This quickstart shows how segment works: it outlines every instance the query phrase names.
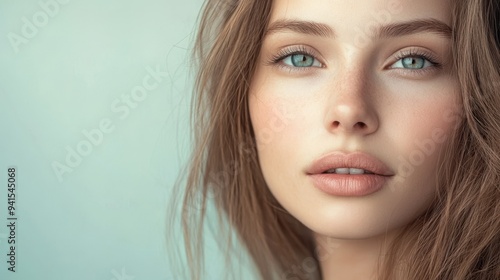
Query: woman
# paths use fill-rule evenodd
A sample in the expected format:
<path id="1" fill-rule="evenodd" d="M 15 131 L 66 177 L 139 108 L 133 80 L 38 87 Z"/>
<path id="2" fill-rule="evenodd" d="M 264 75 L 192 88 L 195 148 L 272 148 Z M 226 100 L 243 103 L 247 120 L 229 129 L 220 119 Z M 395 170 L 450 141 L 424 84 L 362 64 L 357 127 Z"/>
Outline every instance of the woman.
<path id="1" fill-rule="evenodd" d="M 212 199 L 222 219 L 227 220 L 245 246 L 263 279 L 500 279 L 500 140 L 500 69 L 500 6 L 497 0 L 349 1 L 308 0 L 240 1 L 206 1 L 202 16 L 196 46 L 199 69 L 194 102 L 195 144 L 184 195 L 183 222 L 187 255 L 195 280 L 200 278 L 202 228 L 207 197 Z"/>

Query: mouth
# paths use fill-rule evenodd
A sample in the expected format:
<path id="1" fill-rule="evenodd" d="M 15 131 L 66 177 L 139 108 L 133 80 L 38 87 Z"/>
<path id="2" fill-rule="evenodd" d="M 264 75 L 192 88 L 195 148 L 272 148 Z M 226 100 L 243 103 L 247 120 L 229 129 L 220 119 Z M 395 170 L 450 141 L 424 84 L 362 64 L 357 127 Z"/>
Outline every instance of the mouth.
<path id="1" fill-rule="evenodd" d="M 364 169 L 358 168 L 340 167 L 342 168 L 335 168 L 329 169 L 321 173 L 322 174 L 347 174 L 354 175 L 371 174 L 375 174 L 375 173 Z"/>
<path id="2" fill-rule="evenodd" d="M 384 176 L 393 176 L 394 174 L 388 166 L 380 160 L 368 154 L 359 152 L 347 154 L 339 152 L 335 152 L 326 155 L 316 160 L 307 168 L 306 172 L 308 175 L 319 174 L 332 174 L 355 175 L 359 175 L 368 174 Z"/>
<path id="3" fill-rule="evenodd" d="M 330 195 L 339 196 L 365 196 L 377 192 L 383 188 L 394 174 L 383 162 L 374 157 L 364 153 L 355 153 L 347 154 L 335 152 L 318 159 L 308 168 L 306 173 L 316 188 Z"/>

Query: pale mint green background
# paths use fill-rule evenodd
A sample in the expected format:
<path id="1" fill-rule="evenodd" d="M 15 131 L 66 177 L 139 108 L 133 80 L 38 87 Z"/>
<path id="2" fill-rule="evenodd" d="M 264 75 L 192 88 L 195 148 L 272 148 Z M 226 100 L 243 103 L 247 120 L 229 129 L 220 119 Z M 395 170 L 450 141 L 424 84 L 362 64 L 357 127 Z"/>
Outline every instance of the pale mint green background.
<path id="1" fill-rule="evenodd" d="M 170 189 L 189 151 L 188 113 L 191 88 L 189 54 L 196 19 L 202 0 L 181 1 L 165 0 L 70 0 L 65 4 L 51 0 L 0 0 L 0 205 L 0 279 L 141 280 L 174 279 L 165 253 L 170 249 L 164 243 L 166 209 Z M 17 273 L 7 272 L 6 183 L 6 168 L 12 165 L 18 167 L 17 208 Z M 56 162 L 67 165 L 68 148 L 73 149 L 88 139 L 81 131 L 98 129 L 101 120 L 110 120 L 114 129 L 103 137 L 82 160 L 59 178 L 52 165 Z M 141 86 L 145 77 L 149 75 L 148 69 L 157 69 L 163 73 L 154 89 L 127 114 L 112 108 L 123 95 L 130 95 L 135 86 Z M 218 279 L 223 260 L 210 243 L 206 279 Z M 32 37 L 17 46 L 11 42 L 13 36 L 26 36 Z M 33 24 L 37 20 L 36 30 L 26 30 L 25 18 Z M 48 9 L 42 3 L 53 3 Z"/>

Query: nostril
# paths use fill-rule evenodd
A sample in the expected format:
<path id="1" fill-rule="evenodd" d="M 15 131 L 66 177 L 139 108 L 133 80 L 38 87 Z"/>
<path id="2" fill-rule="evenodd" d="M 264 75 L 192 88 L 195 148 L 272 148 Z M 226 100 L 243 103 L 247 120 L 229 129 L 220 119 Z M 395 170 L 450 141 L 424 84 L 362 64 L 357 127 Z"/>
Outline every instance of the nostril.
<path id="1" fill-rule="evenodd" d="M 361 122 L 357 122 L 354 126 L 354 128 L 358 128 L 363 129 L 367 127 L 367 125 L 365 123 Z"/>
<path id="2" fill-rule="evenodd" d="M 367 131 L 367 130 L 369 126 L 364 122 L 356 122 L 353 124 L 346 123 L 342 123 L 339 121 L 333 121 L 331 124 L 331 128 L 334 129 L 341 129 L 339 128 L 343 127 L 343 129 L 350 131 Z"/>

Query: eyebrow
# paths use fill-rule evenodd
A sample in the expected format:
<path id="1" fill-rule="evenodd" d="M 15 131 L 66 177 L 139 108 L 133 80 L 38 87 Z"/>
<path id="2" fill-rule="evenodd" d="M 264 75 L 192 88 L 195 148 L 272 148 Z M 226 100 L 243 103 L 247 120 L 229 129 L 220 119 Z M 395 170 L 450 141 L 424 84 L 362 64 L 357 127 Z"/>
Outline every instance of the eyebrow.
<path id="1" fill-rule="evenodd" d="M 395 37 L 427 32 L 428 32 L 437 34 L 446 38 L 451 38 L 452 34 L 452 30 L 450 26 L 443 22 L 432 18 L 427 19 L 418 19 L 409 21 L 393 23 L 379 26 L 375 35 L 376 39 L 391 37 Z M 281 19 L 270 24 L 266 31 L 266 36 L 276 33 L 290 31 L 303 34 L 314 35 L 322 37 L 335 37 L 335 32 L 329 25 L 312 21 L 295 20 L 287 19 Z"/>
<path id="2" fill-rule="evenodd" d="M 436 19 L 419 19 L 406 22 L 389 24 L 381 27 L 378 32 L 377 36 L 378 38 L 391 37 L 401 36 L 413 34 L 417 33 L 428 32 L 437 34 L 447 38 L 451 38 L 452 34 L 452 30 L 450 26 L 443 22 Z"/>
<path id="3" fill-rule="evenodd" d="M 311 21 L 295 20 L 284 19 L 275 21 L 269 25 L 266 32 L 266 36 L 274 33 L 285 32 L 290 31 L 303 34 L 310 34 L 323 37 L 335 37 L 334 32 L 332 28 L 325 24 Z"/>

